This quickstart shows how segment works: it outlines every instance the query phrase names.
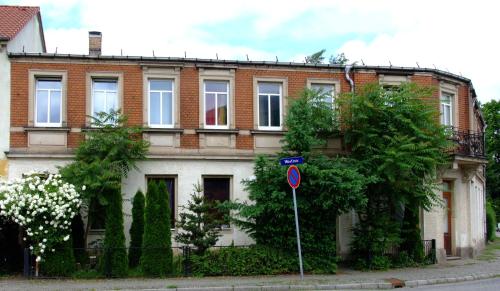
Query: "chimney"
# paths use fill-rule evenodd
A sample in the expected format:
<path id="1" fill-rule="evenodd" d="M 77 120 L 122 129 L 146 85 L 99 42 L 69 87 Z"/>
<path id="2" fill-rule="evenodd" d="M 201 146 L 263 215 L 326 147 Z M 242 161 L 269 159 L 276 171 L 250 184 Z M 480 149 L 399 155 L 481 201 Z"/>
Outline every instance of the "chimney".
<path id="1" fill-rule="evenodd" d="M 98 31 L 89 31 L 89 55 L 93 56 L 97 56 L 101 55 L 102 33 Z"/>

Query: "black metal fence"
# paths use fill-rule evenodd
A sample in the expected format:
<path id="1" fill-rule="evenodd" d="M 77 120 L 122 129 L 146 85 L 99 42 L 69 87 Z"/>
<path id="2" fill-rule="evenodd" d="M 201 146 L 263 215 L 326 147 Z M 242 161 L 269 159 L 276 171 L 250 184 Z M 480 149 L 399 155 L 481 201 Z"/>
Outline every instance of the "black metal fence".
<path id="1" fill-rule="evenodd" d="M 72 248 L 75 257 L 76 271 L 85 271 L 90 272 L 94 271 L 95 274 L 101 274 L 105 277 L 112 277 L 112 270 L 108 269 L 111 265 L 106 263 L 106 259 L 114 252 L 119 252 L 127 255 L 131 248 L 108 249 L 103 247 L 94 247 L 90 248 Z M 192 256 L 195 250 L 187 245 L 180 247 L 172 247 L 173 257 L 173 276 L 192 276 Z M 35 268 L 36 264 L 35 257 L 27 247 L 24 251 L 24 260 L 23 275 L 27 278 L 32 278 L 36 276 Z M 436 241 L 434 240 L 423 240 L 424 252 L 427 261 L 432 264 L 436 263 Z M 39 278 L 58 278 L 62 275 L 47 274 L 44 270 L 43 261 L 40 265 L 41 269 L 38 275 Z M 398 245 L 386 249 L 385 255 L 392 256 L 398 256 L 401 250 Z M 211 249 L 215 250 L 225 248 L 247 248 L 251 245 L 231 245 L 229 246 L 216 246 Z M 163 248 L 147 249 L 157 252 L 162 252 Z M 141 248 L 141 251 L 145 250 Z"/>

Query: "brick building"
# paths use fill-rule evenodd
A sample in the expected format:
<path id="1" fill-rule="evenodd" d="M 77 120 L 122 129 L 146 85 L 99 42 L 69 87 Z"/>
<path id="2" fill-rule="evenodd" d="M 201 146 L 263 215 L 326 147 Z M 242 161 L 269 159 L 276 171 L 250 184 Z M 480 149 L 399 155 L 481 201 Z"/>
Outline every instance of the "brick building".
<path id="1" fill-rule="evenodd" d="M 272 154 L 280 149 L 280 142 L 286 130 L 283 126 L 288 96 L 295 97 L 304 87 L 322 88 L 331 93 L 331 99 L 342 92 L 348 92 L 370 82 L 393 86 L 406 82 L 413 82 L 438 88 L 433 97 L 440 100 L 441 122 L 455 128 L 454 138 L 459 144 L 452 165 L 442 175 L 443 188 L 442 195 L 449 205 L 449 210 L 439 208 L 422 214 L 422 239 L 436 239 L 441 259 L 451 256 L 471 256 L 484 245 L 485 231 L 484 150 L 482 135 L 484 124 L 477 106 L 476 96 L 470 79 L 434 69 L 391 67 L 353 66 L 272 62 L 237 61 L 148 57 L 100 56 L 101 33 L 92 31 L 89 36 L 89 55 L 10 53 L 12 83 L 11 89 L 10 162 L 9 177 L 18 177 L 32 169 L 55 171 L 57 166 L 70 162 L 75 148 L 90 126 L 88 115 L 93 116 L 96 112 L 120 108 L 129 118 L 129 123 L 145 126 L 143 137 L 151 143 L 149 159 L 138 164 L 139 169 L 132 171 L 123 182 L 126 234 L 130 225 L 131 199 L 138 189 L 146 190 L 147 179 L 164 179 L 173 194 L 171 203 L 173 219 L 178 217 L 179 206 L 185 205 L 195 183 L 201 182 L 208 197 L 220 200 L 245 200 L 247 196 L 240 181 L 253 176 L 253 160 L 256 154 Z M 347 254 L 353 215 L 344 215 L 337 220 L 338 228 L 338 250 L 341 255 Z M 229 226 L 224 230 L 219 245 L 251 243 L 247 235 L 235 228 Z M 344 151 L 339 139 L 331 139 L 324 150 L 331 153 Z M 101 226 L 92 226 L 94 237 L 102 234 Z"/>

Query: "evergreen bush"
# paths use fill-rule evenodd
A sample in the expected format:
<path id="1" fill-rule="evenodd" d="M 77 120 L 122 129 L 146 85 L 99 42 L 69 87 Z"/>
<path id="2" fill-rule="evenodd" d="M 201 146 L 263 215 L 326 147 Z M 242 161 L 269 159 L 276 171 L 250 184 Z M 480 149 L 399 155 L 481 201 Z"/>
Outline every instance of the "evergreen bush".
<path id="1" fill-rule="evenodd" d="M 149 181 L 146 198 L 145 217 L 145 225 L 144 230 L 141 261 L 140 261 L 142 269 L 145 275 L 150 276 L 163 276 L 172 272 L 172 258 L 170 221 L 169 196 L 166 185 L 163 181 L 158 185 L 153 181 Z"/>
<path id="2" fill-rule="evenodd" d="M 132 206 L 132 222 L 129 233 L 130 233 L 130 246 L 128 256 L 129 254 L 129 267 L 137 267 L 139 264 L 141 255 L 141 251 L 144 229 L 144 213 L 145 201 L 144 194 L 139 190 L 135 195 L 133 199 Z"/>
<path id="3" fill-rule="evenodd" d="M 206 251 L 203 255 L 194 255 L 191 257 L 192 271 L 195 276 L 241 276 L 264 275 L 271 275 L 293 273 L 297 272 L 298 259 L 295 254 L 289 254 L 271 247 L 255 245 L 247 248 L 237 247 L 230 247 Z M 305 270 L 310 270 L 308 266 Z"/>
<path id="4" fill-rule="evenodd" d="M 108 203 L 106 211 L 104 246 L 104 254 L 102 264 L 102 272 L 107 277 L 126 277 L 128 270 L 128 259 L 125 244 L 125 239 L 123 222 L 122 201 L 122 197 L 121 192 L 117 189 L 109 189 L 107 197 Z"/>
<path id="5" fill-rule="evenodd" d="M 76 270 L 76 263 L 74 253 L 73 255 L 72 240 L 70 239 L 67 241 L 59 244 L 54 248 L 54 252 L 49 250 L 44 260 L 40 265 L 41 269 L 41 273 L 45 276 L 52 277 L 67 277 L 72 275 Z"/>

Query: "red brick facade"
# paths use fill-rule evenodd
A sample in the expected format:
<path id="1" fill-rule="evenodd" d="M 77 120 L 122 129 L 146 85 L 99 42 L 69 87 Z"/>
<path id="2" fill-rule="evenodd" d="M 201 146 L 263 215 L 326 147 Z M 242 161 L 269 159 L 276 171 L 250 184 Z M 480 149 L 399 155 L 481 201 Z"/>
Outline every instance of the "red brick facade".
<path id="1" fill-rule="evenodd" d="M 67 75 L 67 127 L 73 129 L 68 133 L 67 142 L 68 148 L 75 148 L 83 135 L 75 129 L 83 129 L 86 125 L 87 74 L 101 72 L 121 73 L 123 77 L 123 111 L 128 117 L 131 124 L 143 124 L 144 79 L 142 66 L 139 62 L 125 61 L 121 62 L 115 61 L 75 60 L 70 58 L 53 61 L 47 58 L 11 58 L 12 83 L 11 92 L 11 149 L 27 147 L 27 132 L 18 129 L 28 127 L 29 86 L 30 70 L 45 71 L 65 71 Z M 246 133 L 236 133 L 236 150 L 252 150 L 254 146 L 254 136 L 249 132 L 254 129 L 254 77 L 277 77 L 286 79 L 288 96 L 297 96 L 307 84 L 308 78 L 336 80 L 340 85 L 341 92 L 348 92 L 352 89 L 345 77 L 343 68 L 332 68 L 288 66 L 255 66 L 248 64 L 235 69 L 234 82 L 234 112 L 235 128 Z M 200 136 L 195 131 L 200 125 L 199 71 L 195 63 L 186 63 L 180 69 L 179 97 L 180 101 L 180 128 L 191 131 L 180 134 L 180 148 L 195 149 L 200 148 Z M 458 100 L 457 109 L 460 129 L 466 130 L 470 129 L 470 107 L 469 84 L 461 80 L 452 80 L 457 86 Z M 436 88 L 433 98 L 439 99 L 440 76 L 437 71 L 409 75 L 410 81 L 427 86 L 432 86 Z M 356 89 L 368 83 L 379 81 L 378 71 L 374 69 L 361 70 L 355 69 L 350 73 Z"/>

